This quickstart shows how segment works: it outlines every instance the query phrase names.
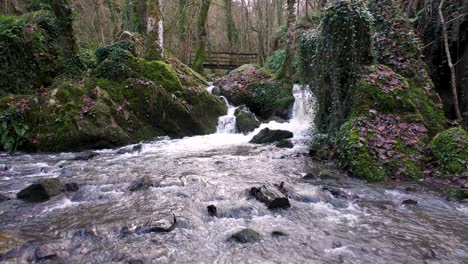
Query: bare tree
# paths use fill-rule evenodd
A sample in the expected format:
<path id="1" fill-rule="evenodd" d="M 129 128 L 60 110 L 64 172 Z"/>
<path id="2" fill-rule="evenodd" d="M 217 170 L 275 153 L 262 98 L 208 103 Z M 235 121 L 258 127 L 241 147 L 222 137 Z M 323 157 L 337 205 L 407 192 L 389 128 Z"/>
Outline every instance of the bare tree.
<path id="1" fill-rule="evenodd" d="M 441 0 L 441 1 L 438 7 L 438 11 L 442 29 L 442 35 L 444 43 L 445 51 L 447 59 L 447 63 L 451 73 L 451 81 L 452 99 L 453 101 L 455 114 L 457 119 L 461 122 L 462 120 L 462 116 L 460 110 L 458 96 L 456 78 L 456 71 L 455 66 L 452 61 L 448 39 L 447 26 L 443 13 L 442 9 L 445 2 L 445 0 Z"/>

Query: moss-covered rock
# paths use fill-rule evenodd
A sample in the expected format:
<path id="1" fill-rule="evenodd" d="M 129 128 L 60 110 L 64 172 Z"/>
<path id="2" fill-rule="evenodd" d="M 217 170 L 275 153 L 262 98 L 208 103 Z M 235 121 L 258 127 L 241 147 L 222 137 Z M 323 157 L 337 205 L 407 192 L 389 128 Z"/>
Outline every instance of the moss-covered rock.
<path id="1" fill-rule="evenodd" d="M 274 115 L 287 119 L 290 107 L 294 104 L 294 98 L 292 92 L 292 85 L 284 82 L 273 79 L 271 73 L 264 69 L 261 69 L 253 65 L 245 65 L 216 82 L 216 86 L 220 87 L 221 94 L 226 97 L 229 101 L 235 105 L 245 105 L 261 119 L 267 119 Z"/>
<path id="2" fill-rule="evenodd" d="M 452 128 L 438 134 L 430 143 L 430 147 L 433 155 L 439 166 L 439 168 L 442 174 L 451 176 L 456 175 L 468 177 L 468 132 L 462 128 Z"/>
<path id="3" fill-rule="evenodd" d="M 207 92 L 203 86 L 183 86 L 172 66 L 164 61 L 148 61 L 135 57 L 130 46 L 116 45 L 101 49 L 97 61 L 101 61 L 94 70 L 91 77 L 80 83 L 57 81 L 55 85 L 37 94 L 24 96 L 18 95 L 0 98 L 0 116 L 9 111 L 16 111 L 21 106 L 22 121 L 28 128 L 28 135 L 22 144 L 12 143 L 14 148 L 18 147 L 27 150 L 55 151 L 78 150 L 94 148 L 107 148 L 152 139 L 158 136 L 180 137 L 212 133 L 216 131 L 218 117 L 227 113 L 227 108 L 223 101 Z M 21 122 L 8 122 L 8 133 L 16 131 L 13 125 Z M 186 71 L 186 79 L 199 80 Z"/>
<path id="4" fill-rule="evenodd" d="M 251 113 L 247 107 L 242 107 L 242 106 L 235 110 L 236 124 L 236 131 L 242 133 L 247 133 L 251 132 L 260 126 L 260 122 L 258 121 L 253 113 Z"/>

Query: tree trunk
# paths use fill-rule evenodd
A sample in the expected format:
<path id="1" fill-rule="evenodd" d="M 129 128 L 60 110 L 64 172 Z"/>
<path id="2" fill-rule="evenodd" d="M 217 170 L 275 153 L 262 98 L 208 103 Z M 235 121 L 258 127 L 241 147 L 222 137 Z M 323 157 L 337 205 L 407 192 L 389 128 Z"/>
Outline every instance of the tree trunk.
<path id="1" fill-rule="evenodd" d="M 187 0 L 179 0 L 177 25 L 179 44 L 180 42 L 179 51 L 179 59 L 184 63 L 188 63 L 187 56 L 188 45 L 187 41 L 188 39 L 187 10 Z"/>
<path id="2" fill-rule="evenodd" d="M 209 9 L 211 4 L 211 0 L 201 0 L 201 5 L 200 12 L 198 17 L 197 26 L 197 37 L 196 52 L 194 60 L 192 67 L 195 71 L 203 75 L 205 74 L 203 66 L 204 61 L 205 57 L 205 49 L 207 33 L 206 29 L 206 25 L 208 14 Z"/>
<path id="3" fill-rule="evenodd" d="M 445 18 L 444 18 L 442 9 L 445 2 L 445 0 L 441 0 L 438 9 L 439 16 L 442 28 L 442 35 L 444 43 L 445 51 L 447 59 L 447 62 L 450 69 L 451 75 L 451 83 L 452 97 L 456 119 L 462 122 L 462 116 L 460 110 L 458 97 L 456 77 L 456 71 L 455 66 L 454 66 L 452 61 L 448 39 L 447 26 L 445 22 Z"/>
<path id="4" fill-rule="evenodd" d="M 146 26 L 145 26 L 147 34 L 145 53 L 145 59 L 150 60 L 158 60 L 162 59 L 163 55 L 163 25 L 161 9 L 160 0 L 147 0 L 147 9 Z"/>
<path id="5" fill-rule="evenodd" d="M 294 35 L 296 18 L 294 6 L 295 6 L 295 0 L 287 0 L 287 14 L 288 12 L 287 21 L 287 35 L 285 55 L 284 59 L 283 64 L 277 75 L 277 78 L 290 80 L 292 78 L 294 70 L 293 66 L 294 48 Z"/>
<path id="6" fill-rule="evenodd" d="M 224 0 L 225 5 L 226 19 L 227 36 L 231 52 L 232 51 L 237 47 L 239 39 L 238 31 L 235 24 L 232 13 L 232 1 L 234 0 Z"/>
<path id="7" fill-rule="evenodd" d="M 74 34 L 73 25 L 73 17 L 72 10 L 69 4 L 68 0 L 51 0 L 50 2 L 52 9 L 54 13 L 57 18 L 60 34 L 59 35 L 62 41 L 62 45 L 65 52 L 69 55 L 75 57 L 78 51 L 78 48 Z"/>
<path id="8" fill-rule="evenodd" d="M 147 24 L 147 20 L 149 15 L 148 12 L 149 5 L 150 5 L 152 1 L 150 0 L 137 0 L 138 2 L 137 9 L 138 19 L 138 23 L 137 25 L 138 29 L 137 33 L 138 32 L 143 34 L 148 33 Z M 159 4 L 160 3 L 156 4 L 159 5 Z"/>

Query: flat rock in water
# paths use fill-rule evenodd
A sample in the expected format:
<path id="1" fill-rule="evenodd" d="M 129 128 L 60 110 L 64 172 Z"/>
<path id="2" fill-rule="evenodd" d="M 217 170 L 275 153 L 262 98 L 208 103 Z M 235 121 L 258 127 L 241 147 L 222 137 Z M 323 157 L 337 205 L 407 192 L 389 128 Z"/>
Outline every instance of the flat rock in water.
<path id="1" fill-rule="evenodd" d="M 170 232 L 174 230 L 177 224 L 177 219 L 175 215 L 174 214 L 172 221 L 168 219 L 158 220 L 151 220 L 136 229 L 136 233 L 165 233 Z"/>
<path id="2" fill-rule="evenodd" d="M 268 209 L 274 209 L 281 208 L 285 209 L 290 207 L 290 203 L 288 198 L 285 193 L 284 188 L 282 183 L 280 186 L 266 186 L 264 185 L 258 188 L 256 187 L 251 188 L 249 194 L 254 197 L 259 201 L 267 205 Z"/>
<path id="3" fill-rule="evenodd" d="M 294 146 L 292 142 L 289 140 L 286 139 L 279 141 L 275 146 L 279 148 L 293 148 Z"/>
<path id="4" fill-rule="evenodd" d="M 292 132 L 284 130 L 271 130 L 268 128 L 264 128 L 266 129 L 263 129 L 249 141 L 249 143 L 258 144 L 266 144 L 275 142 L 280 141 L 284 139 L 288 139 L 293 137 L 294 136 Z"/>
<path id="5" fill-rule="evenodd" d="M 229 241 L 232 241 L 240 243 L 253 243 L 258 242 L 261 238 L 260 234 L 254 230 L 250 229 L 246 228 L 248 229 L 244 229 L 230 236 Z"/>
<path id="6" fill-rule="evenodd" d="M 289 236 L 289 235 L 281 231 L 274 231 L 270 234 L 274 237 L 280 237 Z"/>
<path id="7" fill-rule="evenodd" d="M 17 198 L 20 199 L 29 201 L 34 202 L 42 202 L 50 199 L 50 198 L 59 194 L 62 192 L 62 186 L 59 178 L 48 178 L 47 179 L 43 179 L 38 182 L 33 184 L 22 190 L 17 194 Z"/>
<path id="8" fill-rule="evenodd" d="M 129 191 L 134 192 L 139 191 L 146 190 L 150 187 L 153 187 L 153 182 L 150 177 L 145 176 L 132 182 L 129 188 Z"/>
<path id="9" fill-rule="evenodd" d="M 68 183 L 64 184 L 63 189 L 66 192 L 75 192 L 79 190 L 79 186 L 78 183 L 74 182 L 70 182 L 72 183 Z"/>
<path id="10" fill-rule="evenodd" d="M 63 245 L 57 244 L 52 244 L 50 245 L 44 245 L 39 247 L 35 249 L 34 254 L 37 261 L 52 260 L 56 260 L 59 258 L 67 257 L 69 255 L 68 254 L 64 248 Z"/>

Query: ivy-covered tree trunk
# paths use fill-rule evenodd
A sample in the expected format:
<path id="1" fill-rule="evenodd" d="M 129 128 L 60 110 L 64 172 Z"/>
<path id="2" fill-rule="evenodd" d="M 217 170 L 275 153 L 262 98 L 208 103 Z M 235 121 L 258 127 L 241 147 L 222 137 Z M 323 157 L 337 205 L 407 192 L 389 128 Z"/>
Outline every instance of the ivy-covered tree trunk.
<path id="1" fill-rule="evenodd" d="M 138 1 L 137 10 L 136 9 L 138 16 L 138 25 L 137 23 L 138 31 L 136 31 L 142 34 L 148 33 L 147 32 L 147 19 L 149 15 L 148 13 L 148 9 L 151 2 L 151 0 L 136 0 Z"/>
<path id="2" fill-rule="evenodd" d="M 177 23 L 178 37 L 180 45 L 179 50 L 179 58 L 183 63 L 187 63 L 187 51 L 188 45 L 187 41 L 188 37 L 187 13 L 187 0 L 179 0 L 178 9 L 178 16 Z"/>
<path id="3" fill-rule="evenodd" d="M 227 36 L 229 44 L 231 51 L 236 48 L 237 45 L 239 40 L 239 35 L 233 18 L 232 9 L 232 4 L 233 0 L 224 0 L 225 5 L 226 19 Z"/>
<path id="4" fill-rule="evenodd" d="M 64 72 L 67 74 L 77 74 L 77 68 L 80 68 L 81 64 L 78 55 L 78 46 L 75 37 L 73 27 L 73 13 L 70 5 L 68 0 L 50 0 L 50 4 L 54 13 L 56 17 L 59 31 L 59 37 L 61 41 L 61 47 L 63 50 L 63 54 Z"/>
<path id="5" fill-rule="evenodd" d="M 296 0 L 287 0 L 287 14 L 288 12 L 287 21 L 287 33 L 286 42 L 285 55 L 284 59 L 283 64 L 277 75 L 277 79 L 291 79 L 294 71 L 293 65 L 294 49 L 294 42 L 295 44 L 294 36 L 296 17 L 294 6 L 295 6 Z"/>
<path id="6" fill-rule="evenodd" d="M 160 0 L 148 0 L 147 5 L 146 29 L 147 35 L 145 53 L 145 58 L 148 60 L 160 60 L 163 56 L 163 25 L 161 9 Z"/>
<path id="7" fill-rule="evenodd" d="M 207 18 L 209 9 L 211 4 L 211 0 L 201 0 L 201 7 L 197 23 L 197 37 L 196 52 L 194 60 L 192 67 L 195 71 L 203 75 L 204 73 L 203 63 L 205 58 L 205 47 L 207 34 L 206 27 Z"/>

